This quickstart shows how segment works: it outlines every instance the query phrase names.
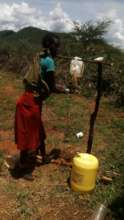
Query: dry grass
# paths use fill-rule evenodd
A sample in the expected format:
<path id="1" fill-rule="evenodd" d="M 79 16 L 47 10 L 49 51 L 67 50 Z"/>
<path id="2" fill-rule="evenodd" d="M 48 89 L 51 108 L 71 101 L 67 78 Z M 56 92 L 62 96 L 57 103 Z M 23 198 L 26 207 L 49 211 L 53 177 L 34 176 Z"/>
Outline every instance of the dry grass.
<path id="1" fill-rule="evenodd" d="M 70 176 L 71 168 L 68 166 L 63 166 L 50 163 L 48 164 L 36 167 L 34 172 L 35 180 L 32 182 L 28 182 L 22 178 L 16 179 L 2 163 L 0 174 L 0 216 L 5 220 L 15 219 L 20 220 L 26 219 L 33 220 L 70 220 L 68 219 L 77 220 L 88 219 L 97 204 L 106 200 L 108 205 L 114 202 L 120 195 L 123 189 L 123 159 L 124 153 L 123 146 L 124 142 L 123 131 L 124 125 L 123 112 L 113 109 L 103 97 L 95 128 L 95 134 L 93 148 L 93 153 L 99 158 L 100 164 L 99 176 L 103 174 L 107 171 L 113 171 L 119 173 L 121 176 L 115 176 L 112 181 L 112 184 L 104 185 L 98 176 L 95 190 L 91 193 L 82 194 L 71 190 L 68 181 Z M 45 125 L 47 136 L 47 153 L 50 153 L 54 149 L 60 153 L 59 156 L 69 160 L 74 156 L 77 151 L 85 152 L 86 150 L 88 134 L 90 113 L 93 111 L 94 105 L 94 100 L 87 99 L 81 96 L 73 95 L 56 94 L 51 96 L 44 104 L 43 111 L 43 120 Z M 0 148 L 4 153 L 4 155 L 8 153 L 16 153 L 16 148 L 14 141 L 13 126 L 14 118 L 15 104 L 17 97 L 21 94 L 23 90 L 21 77 L 17 77 L 16 75 L 1 72 L 0 75 L 0 101 L 2 105 L 0 112 Z M 76 139 L 76 133 L 83 130 L 84 137 L 80 139 Z M 3 154 L 1 154 L 0 158 L 3 158 Z"/>

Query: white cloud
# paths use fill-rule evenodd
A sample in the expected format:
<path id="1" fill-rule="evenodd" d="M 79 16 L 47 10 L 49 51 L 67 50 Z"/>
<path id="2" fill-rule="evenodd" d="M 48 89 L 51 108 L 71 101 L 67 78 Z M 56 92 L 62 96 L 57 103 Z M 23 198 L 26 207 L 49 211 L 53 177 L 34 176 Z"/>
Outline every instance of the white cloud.
<path id="1" fill-rule="evenodd" d="M 14 3 L 10 5 L 5 3 L 1 3 L 0 6 L 1 10 L 0 17 L 0 28 L 1 30 L 8 29 L 18 30 L 19 29 L 26 25 L 31 24 L 31 17 L 35 15 L 36 12 L 34 8 L 31 8 L 27 3 L 21 2 L 23 3 L 19 4 Z"/>
<path id="2" fill-rule="evenodd" d="M 52 30 L 56 31 L 67 32 L 72 31 L 73 27 L 73 23 L 71 19 L 69 18 L 68 14 L 64 12 L 62 8 L 60 3 L 58 3 L 55 9 L 51 12 L 50 13 L 50 22 L 51 20 L 50 25 Z"/>
<path id="3" fill-rule="evenodd" d="M 124 3 L 120 0 L 104 0 L 104 3 L 101 4 L 100 0 L 87 0 L 85 1 L 79 0 L 78 4 L 76 0 L 53 0 L 49 1 L 43 0 L 35 0 L 37 1 L 30 0 L 26 0 L 22 1 L 18 0 L 14 0 L 17 3 L 13 3 L 13 0 L 7 0 L 2 3 L 3 0 L 1 0 L 0 7 L 0 30 L 11 29 L 16 31 L 24 27 L 31 26 L 37 27 L 42 29 L 60 32 L 68 32 L 73 29 L 73 25 L 72 18 L 77 19 L 81 22 L 83 21 L 84 23 L 88 20 L 92 20 L 94 21 L 98 19 L 104 19 L 105 17 L 113 21 L 109 28 L 106 37 L 109 42 L 121 47 L 124 48 L 124 21 L 123 23 L 124 18 L 123 7 Z M 49 3 L 58 2 L 58 1 L 62 3 L 57 3 L 53 10 L 50 9 L 55 4 L 51 4 L 51 7 Z M 70 17 L 71 14 L 71 19 Z"/>
<path id="4" fill-rule="evenodd" d="M 107 11 L 106 12 L 106 19 L 112 20 L 110 21 L 112 22 L 111 25 L 109 27 L 108 33 L 106 34 L 106 38 L 107 38 L 109 42 L 113 43 L 113 44 L 122 48 L 124 48 L 124 26 L 123 17 L 121 17 L 117 9 L 111 9 Z M 99 14 L 99 18 L 102 20 L 104 18 L 105 18 L 104 14 L 100 13 L 102 14 Z"/>
<path id="5" fill-rule="evenodd" d="M 38 27 L 42 29 L 64 32 L 66 32 L 71 31 L 73 27 L 73 23 L 69 17 L 62 9 L 60 4 L 58 3 L 54 10 L 50 12 L 47 16 L 43 16 L 42 11 L 32 7 L 27 3 L 23 2 L 19 4 L 15 3 L 12 4 L 0 3 L 1 12 L 0 15 L 0 30 L 9 29 L 18 30 L 21 28 L 28 26 L 33 26 Z"/>

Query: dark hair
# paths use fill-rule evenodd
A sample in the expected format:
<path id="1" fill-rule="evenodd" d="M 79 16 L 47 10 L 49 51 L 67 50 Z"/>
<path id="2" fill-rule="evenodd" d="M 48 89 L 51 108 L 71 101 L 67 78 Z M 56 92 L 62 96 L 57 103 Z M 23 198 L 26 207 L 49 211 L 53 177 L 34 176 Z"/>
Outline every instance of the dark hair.
<path id="1" fill-rule="evenodd" d="M 50 48 L 51 44 L 55 44 L 57 48 L 58 46 L 59 48 L 60 43 L 60 39 L 59 36 L 55 35 L 57 34 L 51 33 L 49 33 L 45 35 L 42 40 L 42 44 L 44 48 Z"/>

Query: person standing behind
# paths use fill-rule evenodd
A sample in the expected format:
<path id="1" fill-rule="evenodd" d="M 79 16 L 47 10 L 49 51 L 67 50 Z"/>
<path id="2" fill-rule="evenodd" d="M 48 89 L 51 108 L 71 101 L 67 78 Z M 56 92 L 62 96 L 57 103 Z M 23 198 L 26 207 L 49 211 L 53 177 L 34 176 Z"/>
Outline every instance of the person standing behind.
<path id="1" fill-rule="evenodd" d="M 42 41 L 43 51 L 40 55 L 39 66 L 40 64 L 40 71 L 41 77 L 47 84 L 50 90 L 50 92 L 57 92 L 57 90 L 55 80 L 55 57 L 57 56 L 59 45 L 60 47 L 60 40 L 58 36 L 54 34 L 50 33 L 46 34 L 48 35 L 45 35 Z"/>
<path id="2" fill-rule="evenodd" d="M 40 73 L 41 79 L 45 81 L 48 86 L 50 93 L 57 92 L 61 92 L 56 88 L 55 77 L 55 57 L 57 56 L 59 45 L 60 47 L 60 40 L 58 36 L 52 33 L 49 33 L 45 35 L 42 40 L 42 45 L 43 49 L 42 53 L 39 54 L 39 59 Z M 44 163 L 48 161 L 48 157 L 47 159 L 46 154 L 45 144 L 43 141 L 39 146 L 37 150 L 37 155 L 40 149 L 41 156 L 44 158 L 42 159 L 43 163 Z"/>
<path id="3" fill-rule="evenodd" d="M 58 50 L 60 46 L 60 39 L 57 35 L 52 33 L 47 33 L 42 40 L 42 45 L 43 49 L 42 53 L 40 53 L 39 57 L 40 73 L 41 77 L 47 84 L 50 90 L 50 93 L 69 93 L 70 91 L 67 87 L 59 84 L 56 84 L 55 75 L 55 71 L 56 67 L 55 62 L 55 58 L 56 58 L 58 54 Z"/>
<path id="4" fill-rule="evenodd" d="M 42 40 L 42 45 L 43 49 L 42 53 L 39 54 L 39 59 L 40 73 L 41 79 L 43 79 L 47 84 L 49 88 L 50 93 L 68 93 L 69 91 L 69 89 L 64 86 L 64 87 L 58 84 L 56 84 L 55 75 L 55 58 L 57 57 L 58 51 L 60 45 L 60 41 L 59 37 L 55 34 L 51 33 L 49 33 L 45 35 Z M 37 153 L 40 149 L 41 155 L 42 156 L 43 154 L 43 150 L 45 147 L 43 148 L 43 142 L 39 147 Z M 47 160 L 46 161 L 46 162 L 50 160 L 49 159 L 44 157 L 45 158 L 43 161 Z M 47 151 L 45 150 L 44 150 L 45 153 Z"/>

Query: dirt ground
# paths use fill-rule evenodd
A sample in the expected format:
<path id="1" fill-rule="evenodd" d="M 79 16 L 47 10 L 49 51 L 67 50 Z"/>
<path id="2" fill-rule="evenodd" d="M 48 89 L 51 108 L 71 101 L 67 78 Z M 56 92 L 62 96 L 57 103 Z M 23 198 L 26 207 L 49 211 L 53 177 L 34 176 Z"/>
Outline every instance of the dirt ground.
<path id="1" fill-rule="evenodd" d="M 5 220 L 16 219 L 20 220 L 23 219 L 27 219 L 48 220 L 67 220 L 71 219 L 76 220 L 89 219 L 90 208 L 87 211 L 87 206 L 86 201 L 89 202 L 89 197 L 85 198 L 85 202 L 83 195 L 80 195 L 80 193 L 74 193 L 71 189 L 69 185 L 68 178 L 70 177 L 71 167 L 67 165 L 63 165 L 60 159 L 60 163 L 51 163 L 35 167 L 35 169 L 33 173 L 34 177 L 34 181 L 30 182 L 21 178 L 19 178 L 14 174 L 9 171 L 3 163 L 2 170 L 0 174 L 0 211 L 1 220 Z M 4 151 L 5 155 L 14 155 L 18 152 L 14 143 L 13 138 L 13 131 L 0 131 L 0 150 Z M 70 153 L 75 154 L 72 150 L 71 146 L 69 146 L 68 151 L 62 153 L 61 157 L 66 159 L 70 158 Z M 53 129 L 50 134 L 53 135 Z M 60 138 L 62 138 L 62 134 L 60 134 Z M 49 148 L 49 153 L 50 151 L 50 145 Z"/>
<path id="2" fill-rule="evenodd" d="M 57 156 L 59 160 L 55 163 L 50 163 L 43 165 L 38 163 L 33 173 L 34 177 L 34 181 L 30 182 L 18 176 L 18 173 L 14 173 L 7 169 L 4 163 L 2 165 L 0 171 L 0 220 L 24 220 L 22 219 L 31 220 L 90 220 L 93 209 L 90 204 L 90 202 L 93 192 L 89 193 L 85 193 L 73 192 L 71 189 L 69 180 L 71 171 L 71 160 L 76 153 L 86 149 L 83 147 L 87 145 L 88 127 L 85 131 L 83 139 L 70 142 L 67 135 L 65 139 L 65 134 L 73 128 L 67 124 L 71 123 L 71 119 L 69 116 L 58 118 L 53 110 L 52 105 L 50 106 L 44 103 L 43 118 L 47 135 L 47 139 L 46 143 L 47 147 L 47 154 L 54 152 Z M 16 79 L 16 76 L 12 75 L 11 81 L 8 81 L 8 75 L 1 73 L 0 77 L 3 79 L 0 86 L 0 101 L 2 104 L 0 128 L 0 149 L 4 154 L 4 158 L 8 155 L 14 155 L 19 153 L 14 142 L 14 129 L 13 129 L 15 105 L 17 97 L 22 93 L 22 87 L 18 88 L 18 85 L 22 83 L 21 79 Z M 101 123 L 110 123 L 112 118 L 108 116 L 108 112 L 105 112 L 103 107 L 99 113 L 99 119 L 101 116 Z M 83 119 L 89 120 L 89 114 L 91 113 L 94 106 L 94 101 L 89 102 L 85 98 L 86 107 L 83 111 L 87 112 L 88 116 Z M 104 137 L 99 136 L 98 143 L 96 143 L 96 151 L 98 145 L 99 147 L 98 152 L 102 152 L 107 145 Z M 81 103 L 82 97 L 76 96 L 76 103 Z M 62 122 L 67 125 L 68 129 L 64 130 L 62 126 Z M 116 116 L 120 117 L 124 116 L 124 113 L 116 113 Z M 102 118 L 103 112 L 104 114 L 104 119 Z M 63 158 L 64 162 L 60 159 Z M 111 113 L 111 115 L 115 113 Z"/>
<path id="3" fill-rule="evenodd" d="M 22 178 L 18 178 L 17 175 L 8 170 L 4 163 L 1 168 L 0 177 L 0 219 L 3 220 L 19 220 L 23 219 L 40 220 L 67 220 L 71 219 L 76 220 L 88 219 L 89 214 L 90 210 L 87 211 L 86 205 L 83 201 L 83 197 L 78 193 L 74 195 L 70 188 L 68 180 L 70 176 L 71 167 L 67 165 L 62 165 L 61 160 L 59 162 L 36 166 L 33 173 L 34 177 L 34 181 L 32 182 L 27 181 Z M 13 75 L 12 78 L 6 85 L 6 81 L 8 78 L 6 74 L 6 80 L 5 78 L 0 90 L 1 94 L 1 103 L 3 103 L 3 109 L 2 114 L 4 110 L 8 118 L 1 114 L 0 144 L 0 149 L 4 154 L 5 159 L 7 155 L 14 155 L 19 153 L 14 142 L 14 133 L 13 124 L 14 112 L 9 107 L 12 103 L 14 107 L 17 98 L 21 92 L 16 87 L 17 79 L 16 81 Z M 74 147 L 67 143 L 62 143 L 64 138 L 64 134 L 62 131 L 58 131 L 56 127 L 52 125 L 52 121 L 47 128 L 46 126 L 46 131 L 49 135 L 49 137 L 53 137 L 52 142 L 48 141 L 47 146 L 47 153 L 49 153 L 54 149 L 55 151 L 60 153 L 59 158 L 63 158 L 67 161 L 73 156 L 74 152 L 78 150 L 78 147 L 74 149 Z M 45 124 L 47 124 L 51 117 L 55 118 L 54 113 L 45 105 L 45 115 L 43 115 L 43 119 Z M 56 138 L 61 141 L 61 145 L 54 147 Z M 12 100 L 6 100 L 5 97 L 10 97 Z M 7 111 L 6 104 L 10 110 Z M 12 80 L 15 80 L 15 84 L 12 83 Z M 3 79 L 3 74 L 1 74 L 1 78 Z M 8 117 L 8 111 L 10 115 Z"/>

